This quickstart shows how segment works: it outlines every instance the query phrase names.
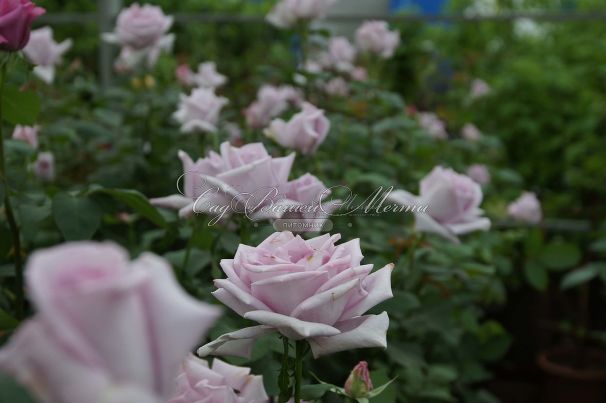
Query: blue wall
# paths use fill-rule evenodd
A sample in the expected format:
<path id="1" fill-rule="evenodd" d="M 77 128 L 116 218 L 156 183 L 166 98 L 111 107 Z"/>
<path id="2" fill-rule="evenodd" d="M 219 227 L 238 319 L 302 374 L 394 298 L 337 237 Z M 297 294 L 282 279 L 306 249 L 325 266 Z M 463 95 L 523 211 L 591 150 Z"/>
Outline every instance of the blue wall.
<path id="1" fill-rule="evenodd" d="M 395 12 L 406 8 L 420 11 L 423 15 L 435 15 L 441 13 L 448 0 L 391 0 L 390 11 Z"/>

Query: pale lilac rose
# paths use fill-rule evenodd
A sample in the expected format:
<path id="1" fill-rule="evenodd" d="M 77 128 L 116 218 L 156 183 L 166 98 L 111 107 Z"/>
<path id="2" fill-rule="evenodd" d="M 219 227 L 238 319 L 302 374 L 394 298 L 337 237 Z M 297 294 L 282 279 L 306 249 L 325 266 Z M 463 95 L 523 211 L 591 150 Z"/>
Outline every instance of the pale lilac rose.
<path id="1" fill-rule="evenodd" d="M 341 77 L 335 77 L 326 82 L 323 86 L 323 90 L 329 95 L 339 97 L 345 97 L 349 95 L 350 88 L 347 82 Z"/>
<path id="2" fill-rule="evenodd" d="M 461 131 L 461 134 L 464 139 L 475 142 L 476 141 L 481 140 L 479 139 L 483 136 L 481 132 L 474 124 L 470 123 L 466 123 L 463 127 Z"/>
<path id="3" fill-rule="evenodd" d="M 350 73 L 350 75 L 353 80 L 360 81 L 367 81 L 368 79 L 368 71 L 363 67 L 355 67 Z"/>
<path id="4" fill-rule="evenodd" d="M 37 126 L 27 126 L 17 125 L 14 130 L 12 136 L 13 139 L 23 141 L 27 143 L 36 150 L 39 144 L 38 137 L 38 133 L 41 127 Z"/>
<path id="5" fill-rule="evenodd" d="M 269 403 L 269 398 L 264 388 L 262 376 L 251 375 L 249 368 L 232 365 L 215 358 L 210 366 L 207 361 L 189 355 L 182 365 L 181 372 L 177 379 L 177 390 L 175 396 L 168 403 L 199 403 L 203 402 L 214 403 Z"/>
<path id="6" fill-rule="evenodd" d="M 0 50 L 11 52 L 19 51 L 25 47 L 30 38 L 31 26 L 34 20 L 45 13 L 45 9 L 36 6 L 36 4 L 28 0 L 0 0 Z"/>
<path id="7" fill-rule="evenodd" d="M 55 68 L 61 61 L 63 54 L 69 50 L 73 42 L 69 39 L 59 43 L 54 40 L 52 27 L 44 27 L 33 31 L 32 30 L 29 42 L 23 50 L 29 61 L 36 66 L 33 71 L 40 79 L 49 84 L 54 81 L 55 73 Z"/>
<path id="8" fill-rule="evenodd" d="M 181 131 L 187 133 L 199 131 L 214 133 L 217 131 L 217 126 L 221 109 L 229 102 L 225 97 L 217 96 L 213 89 L 203 88 L 198 88 L 193 90 L 189 96 L 181 93 L 179 107 L 173 116 L 181 125 Z"/>
<path id="9" fill-rule="evenodd" d="M 218 72 L 216 68 L 216 64 L 213 62 L 206 62 L 200 64 L 197 72 L 192 77 L 194 84 L 200 87 L 211 88 L 217 88 L 223 85 L 227 82 L 227 78 L 223 75 Z"/>
<path id="10" fill-rule="evenodd" d="M 454 242 L 460 242 L 456 236 L 479 230 L 488 230 L 490 226 L 490 220 L 483 216 L 483 212 L 479 207 L 484 197 L 480 185 L 467 176 L 459 174 L 452 170 L 437 166 L 420 182 L 420 196 L 415 196 L 403 190 L 391 192 L 387 198 L 403 206 L 417 206 L 421 208 L 415 210 L 415 229 L 420 232 L 434 233 L 444 237 Z"/>
<path id="11" fill-rule="evenodd" d="M 315 19 L 324 17 L 329 9 L 337 0 L 279 0 L 279 1 L 265 18 L 269 23 L 279 28 L 288 28 L 302 21 L 309 21 Z"/>
<path id="12" fill-rule="evenodd" d="M 256 100 L 244 111 L 245 117 L 248 125 L 253 128 L 263 128 L 275 117 L 281 114 L 288 108 L 290 104 L 298 104 L 300 101 L 300 96 L 297 90 L 290 86 L 282 85 L 284 86 L 263 85 L 258 91 Z"/>
<path id="13" fill-rule="evenodd" d="M 52 152 L 40 152 L 38 155 L 36 160 L 33 165 L 33 169 L 35 174 L 39 179 L 43 181 L 50 182 L 55 179 L 55 161 L 54 156 Z"/>
<path id="14" fill-rule="evenodd" d="M 540 222 L 542 218 L 542 212 L 541 205 L 535 193 L 531 192 L 523 192 L 521 196 L 509 205 L 507 209 L 509 216 L 520 221 L 532 224 L 536 224 Z"/>
<path id="15" fill-rule="evenodd" d="M 400 34 L 398 30 L 390 31 L 388 23 L 385 21 L 366 21 L 357 30 L 355 35 L 357 48 L 363 53 L 375 54 L 384 59 L 392 57 L 396 49 L 400 43 Z"/>
<path id="16" fill-rule="evenodd" d="M 306 155 L 310 154 L 314 154 L 325 139 L 330 129 L 330 122 L 326 117 L 323 110 L 319 109 L 310 103 L 304 103 L 300 112 L 296 114 L 287 122 L 281 119 L 277 119 L 272 121 L 265 134 L 284 147 L 295 149 Z"/>
<path id="17" fill-rule="evenodd" d="M 23 325 L 0 351 L 0 370 L 14 377 L 32 391 L 42 402 L 81 403 L 163 403 L 173 396 L 179 367 L 193 346 L 198 343 L 220 315 L 220 309 L 191 298 L 178 284 L 171 268 L 164 260 L 150 253 L 144 254 L 131 263 L 125 250 L 113 243 L 75 242 L 35 252 L 30 258 L 26 271 L 27 288 L 31 301 L 37 309 L 37 314 Z"/>
<path id="18" fill-rule="evenodd" d="M 483 97 L 487 95 L 491 92 L 491 87 L 484 81 L 480 79 L 474 79 L 471 84 L 470 95 L 471 99 L 474 100 Z"/>
<path id="19" fill-rule="evenodd" d="M 346 37 L 339 36 L 337 37 L 333 37 L 329 40 L 326 64 L 330 67 L 341 72 L 347 72 L 352 70 L 356 55 L 356 50 Z"/>
<path id="20" fill-rule="evenodd" d="M 420 126 L 428 133 L 431 138 L 444 140 L 448 138 L 448 134 L 446 130 L 446 126 L 444 122 L 434 113 L 428 112 L 419 112 L 417 115 Z"/>
<path id="21" fill-rule="evenodd" d="M 372 273 L 373 264 L 361 264 L 363 257 L 358 239 L 336 245 L 341 236 L 327 234 L 306 240 L 289 232 L 276 232 L 256 247 L 240 245 L 233 259 L 224 259 L 219 263 L 226 274 L 226 279 L 215 280 L 216 290 L 212 295 L 245 318 L 261 324 L 223 335 L 198 350 L 199 356 L 223 355 L 249 356 L 255 339 L 268 333 L 277 332 L 291 340 L 308 340 L 314 357 L 336 352 L 369 347 L 386 347 L 386 334 L 389 324 L 388 313 L 363 315 L 370 309 L 381 302 L 392 297 L 391 284 L 392 263 Z"/>
<path id="22" fill-rule="evenodd" d="M 469 166 L 466 172 L 467 176 L 468 176 L 476 182 L 481 185 L 485 185 L 491 182 L 491 177 L 490 173 L 488 169 L 485 165 L 481 164 L 473 164 Z"/>
<path id="23" fill-rule="evenodd" d="M 184 86 L 192 86 L 195 84 L 193 79 L 194 73 L 191 69 L 188 64 L 180 64 L 175 71 L 175 75 L 179 83 Z"/>
<path id="24" fill-rule="evenodd" d="M 144 62 L 151 68 L 156 64 L 161 52 L 171 52 L 174 41 L 174 35 L 167 34 L 173 23 L 173 17 L 165 15 L 160 7 L 146 4 L 142 6 L 135 2 L 129 8 L 122 10 L 118 16 L 114 33 L 103 33 L 103 38 L 106 42 L 122 45 L 122 50 L 116 64 L 117 70 L 129 71 Z"/>
<path id="25" fill-rule="evenodd" d="M 141 50 L 156 46 L 168 32 L 173 24 L 173 17 L 165 15 L 160 7 L 146 4 L 141 7 L 138 3 L 134 3 L 128 8 L 122 10 L 118 16 L 115 31 L 111 33 L 104 34 L 104 39 L 109 42 L 114 43 L 136 50 Z"/>
<path id="26" fill-rule="evenodd" d="M 256 143 L 248 144 L 238 148 L 225 142 L 221 144 L 220 154 L 211 151 L 206 158 L 193 161 L 183 150 L 178 153 L 183 165 L 182 187 L 180 194 L 150 200 L 152 204 L 162 207 L 178 209 L 180 217 L 187 217 L 197 213 L 215 214 L 213 207 L 220 206 L 232 206 L 235 202 L 239 205 L 244 204 L 247 213 L 251 213 L 252 220 L 258 217 L 252 213 L 271 201 L 275 200 L 271 198 L 263 198 L 268 194 L 275 195 L 274 188 L 278 194 L 287 182 L 294 158 L 294 154 L 280 158 L 272 158 L 268 153 L 262 143 Z"/>

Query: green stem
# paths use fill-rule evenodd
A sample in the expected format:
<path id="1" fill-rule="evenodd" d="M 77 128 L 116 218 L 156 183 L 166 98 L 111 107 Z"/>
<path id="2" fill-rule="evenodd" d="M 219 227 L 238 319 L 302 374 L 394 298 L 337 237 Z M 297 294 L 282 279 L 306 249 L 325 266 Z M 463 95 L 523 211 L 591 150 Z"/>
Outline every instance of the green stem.
<path id="1" fill-rule="evenodd" d="M 24 293 L 23 280 L 22 257 L 22 253 L 19 230 L 13 211 L 10 199 L 10 190 L 6 171 L 6 167 L 4 145 L 4 139 L 2 131 L 3 114 L 2 105 L 0 101 L 0 179 L 4 188 L 4 203 L 6 216 L 9 226 L 12 238 L 15 260 L 16 294 L 16 314 L 19 319 L 23 318 L 24 314 Z M 3 92 L 7 69 L 5 64 L 0 65 L 0 99 L 1 101 Z"/>
<path id="2" fill-rule="evenodd" d="M 302 379 L 303 365 L 303 361 L 306 351 L 306 340 L 300 340 L 296 342 L 296 356 L 295 360 L 294 383 L 294 403 L 301 403 L 301 391 Z"/>
<path id="3" fill-rule="evenodd" d="M 283 346 L 283 351 L 281 365 L 281 369 L 279 375 L 278 382 L 280 393 L 278 400 L 279 403 L 283 403 L 288 401 L 291 397 L 290 379 L 289 372 L 289 341 L 286 337 L 282 336 Z"/>

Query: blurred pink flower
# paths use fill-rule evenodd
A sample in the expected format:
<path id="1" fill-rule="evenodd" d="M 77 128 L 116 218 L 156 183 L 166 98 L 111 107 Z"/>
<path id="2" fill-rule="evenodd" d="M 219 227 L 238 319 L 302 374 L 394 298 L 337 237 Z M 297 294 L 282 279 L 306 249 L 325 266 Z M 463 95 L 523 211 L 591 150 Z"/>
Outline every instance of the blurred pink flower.
<path id="1" fill-rule="evenodd" d="M 209 329 L 220 315 L 220 309 L 193 299 L 180 288 L 167 261 L 147 252 L 131 263 L 125 250 L 116 245 L 90 242 L 70 243 L 36 252 L 31 257 L 26 270 L 27 286 L 30 298 L 37 309 L 37 314 L 22 326 L 0 352 L 0 368 L 28 387 L 44 402 L 81 403 L 125 402 L 152 403 L 164 402 L 173 395 L 179 366 L 192 348 Z"/>
<path id="2" fill-rule="evenodd" d="M 349 93 L 350 88 L 347 82 L 341 77 L 334 77 L 324 84 L 324 90 L 328 95 L 340 97 L 346 97 Z"/>
<path id="3" fill-rule="evenodd" d="M 507 209 L 509 216 L 520 221 L 532 224 L 536 224 L 540 222 L 542 218 L 542 212 L 541 205 L 535 193 L 531 192 L 523 192 L 520 197 L 510 204 Z"/>
<path id="4" fill-rule="evenodd" d="M 429 112 L 418 112 L 417 115 L 420 126 L 434 139 L 447 139 L 448 135 L 445 124 L 436 114 Z"/>
<path id="5" fill-rule="evenodd" d="M 379 303 L 392 297 L 391 284 L 392 263 L 371 274 L 373 264 L 361 265 L 362 255 L 358 239 L 336 245 L 341 236 L 327 234 L 306 240 L 289 232 L 278 232 L 271 235 L 257 247 L 240 245 L 233 259 L 224 259 L 220 263 L 228 278 L 214 281 L 217 289 L 213 294 L 219 300 L 245 318 L 261 324 L 223 335 L 216 340 L 200 348 L 197 353 L 203 357 L 210 354 L 248 356 L 255 338 L 275 331 L 292 340 L 307 340 L 315 357 L 336 352 L 368 347 L 386 347 L 386 332 L 389 325 L 388 313 L 363 315 L 370 309 Z"/>
<path id="6" fill-rule="evenodd" d="M 482 133 L 481 132 L 474 124 L 470 123 L 466 123 L 461 130 L 461 134 L 464 139 L 471 141 L 478 141 L 482 137 Z"/>
<path id="7" fill-rule="evenodd" d="M 436 233 L 454 242 L 459 242 L 457 236 L 479 230 L 488 230 L 490 226 L 490 220 L 482 216 L 483 212 L 479 207 L 484 197 L 480 185 L 467 176 L 459 174 L 452 170 L 437 166 L 420 182 L 420 196 L 415 196 L 405 190 L 398 190 L 391 193 L 387 198 L 403 206 L 427 206 L 425 210 L 414 210 L 415 216 L 415 229 L 420 232 Z"/>
<path id="8" fill-rule="evenodd" d="M 72 41 L 68 39 L 58 44 L 53 38 L 53 30 L 49 27 L 44 27 L 31 32 L 30 40 L 27 45 L 23 50 L 29 61 L 35 65 L 34 72 L 39 78 L 49 84 L 54 81 L 55 73 L 55 66 L 61 62 L 62 55 L 70 49 L 72 45 Z"/>
<path id="9" fill-rule="evenodd" d="M 238 148 L 226 142 L 221 144 L 219 155 L 212 150 L 206 158 L 200 159 L 194 162 L 185 152 L 179 151 L 179 157 L 183 164 L 182 188 L 181 193 L 166 197 L 151 199 L 152 204 L 162 207 L 177 209 L 181 217 L 187 217 L 197 213 L 214 213 L 213 207 L 220 206 L 232 206 L 234 202 L 246 204 L 248 213 L 252 213 L 271 201 L 263 198 L 271 189 L 281 190 L 287 182 L 294 158 L 294 154 L 279 158 L 272 158 L 268 153 L 262 143 L 256 143 L 248 144 Z M 250 218 L 257 219 L 255 215 L 251 214 Z"/>
<path id="10" fill-rule="evenodd" d="M 368 71 L 363 67 L 354 67 L 354 68 L 350 73 L 350 75 L 353 80 L 360 81 L 367 81 L 368 77 Z"/>
<path id="11" fill-rule="evenodd" d="M 472 81 L 471 85 L 470 94 L 471 99 L 474 100 L 483 97 L 487 95 L 491 92 L 491 88 L 485 81 L 476 78 Z"/>
<path id="12" fill-rule="evenodd" d="M 193 78 L 194 74 L 189 65 L 185 64 L 180 64 L 175 71 L 175 75 L 179 83 L 184 86 L 192 86 L 194 83 Z"/>
<path id="13" fill-rule="evenodd" d="M 337 0 L 280 0 L 270 12 L 266 18 L 269 23 L 279 28 L 288 28 L 304 20 L 310 20 L 320 18 L 325 16 L 328 10 Z"/>
<path id="14" fill-rule="evenodd" d="M 368 53 L 375 54 L 384 59 L 392 57 L 396 49 L 400 43 L 400 34 L 398 30 L 389 31 L 389 26 L 387 22 L 383 21 L 366 21 L 358 28 L 355 35 L 356 39 L 356 44 L 359 50 L 363 53 Z"/>
<path id="15" fill-rule="evenodd" d="M 181 131 L 187 133 L 199 131 L 214 133 L 217 131 L 217 126 L 221 110 L 228 102 L 227 98 L 218 96 L 215 94 L 213 89 L 203 88 L 198 88 L 193 90 L 189 96 L 181 94 L 178 110 L 174 113 L 174 117 L 181 125 Z"/>
<path id="16" fill-rule="evenodd" d="M 345 393 L 350 397 L 355 398 L 362 398 L 367 397 L 369 392 L 373 389 L 373 384 L 371 380 L 367 361 L 360 361 L 354 368 L 350 374 L 344 386 Z"/>
<path id="17" fill-rule="evenodd" d="M 14 130 L 12 136 L 13 139 L 23 141 L 29 144 L 35 149 L 37 149 L 39 144 L 38 137 L 38 133 L 41 127 L 37 126 L 27 126 L 17 125 Z"/>
<path id="18" fill-rule="evenodd" d="M 33 167 L 35 175 L 42 181 L 50 182 L 55 179 L 55 163 L 54 156 L 52 152 L 40 152 L 35 162 Z"/>
<path id="19" fill-rule="evenodd" d="M 489 170 L 485 165 L 481 164 L 474 164 L 469 166 L 466 173 L 469 177 L 479 184 L 484 185 L 488 184 L 491 180 L 491 176 Z"/>
<path id="20" fill-rule="evenodd" d="M 227 82 L 227 78 L 216 70 L 216 66 L 215 62 L 206 62 L 200 64 L 196 73 L 192 75 L 192 80 L 194 84 L 200 87 L 210 88 L 214 89 L 219 87 L 223 85 Z"/>
<path id="21" fill-rule="evenodd" d="M 118 16 L 115 32 L 103 34 L 103 39 L 108 42 L 122 45 L 122 50 L 116 64 L 116 69 L 123 72 L 132 70 L 137 65 L 145 61 L 148 67 L 154 67 L 162 51 L 171 51 L 174 41 L 174 35 L 167 34 L 173 23 L 173 17 L 165 15 L 160 7 L 146 4 L 142 6 L 135 2 L 128 8 L 122 10 Z"/>
<path id="22" fill-rule="evenodd" d="M 284 85 L 280 86 L 267 85 L 263 85 L 258 91 L 256 100 L 244 111 L 245 117 L 248 125 L 253 128 L 263 128 L 275 117 L 284 112 L 288 107 L 290 103 L 297 104 L 300 102 L 300 96 L 297 90 L 293 87 Z"/>
<path id="23" fill-rule="evenodd" d="M 211 366 L 204 360 L 189 355 L 183 363 L 181 372 L 177 379 L 177 390 L 175 396 L 168 403 L 198 403 L 202 402 L 215 403 L 267 403 L 269 399 L 265 390 L 262 376 L 250 375 L 250 368 L 234 366 L 215 358 Z"/>
<path id="24" fill-rule="evenodd" d="M 21 50 L 25 47 L 29 40 L 30 36 L 31 26 L 34 20 L 46 12 L 44 8 L 38 7 L 29 0 L 0 0 L 0 50 L 12 52 Z"/>
<path id="25" fill-rule="evenodd" d="M 266 129 L 265 134 L 284 147 L 298 150 L 303 154 L 314 154 L 325 139 L 330 129 L 330 121 L 324 116 L 324 111 L 309 103 L 304 103 L 300 112 L 296 114 L 287 122 L 281 119 L 277 119 L 271 122 L 270 126 Z"/>
<path id="26" fill-rule="evenodd" d="M 356 50 L 346 37 L 338 36 L 330 38 L 328 45 L 328 51 L 325 63 L 330 67 L 341 72 L 347 72 L 352 70 L 356 55 Z"/>

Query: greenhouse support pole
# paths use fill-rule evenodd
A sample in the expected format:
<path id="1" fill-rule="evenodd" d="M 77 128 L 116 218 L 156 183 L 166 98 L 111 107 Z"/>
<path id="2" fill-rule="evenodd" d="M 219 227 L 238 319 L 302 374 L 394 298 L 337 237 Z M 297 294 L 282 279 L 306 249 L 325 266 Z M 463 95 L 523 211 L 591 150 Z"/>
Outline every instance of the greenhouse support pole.
<path id="1" fill-rule="evenodd" d="M 105 32 L 109 32 L 112 31 L 114 19 L 122 7 L 122 0 L 97 0 L 97 5 L 98 23 L 100 35 Z M 113 53 L 113 46 L 101 40 L 99 47 L 99 64 L 98 66 L 101 83 L 103 88 L 107 88 L 111 82 L 112 77 L 113 61 L 112 55 Z"/>

